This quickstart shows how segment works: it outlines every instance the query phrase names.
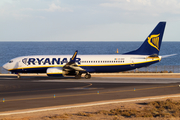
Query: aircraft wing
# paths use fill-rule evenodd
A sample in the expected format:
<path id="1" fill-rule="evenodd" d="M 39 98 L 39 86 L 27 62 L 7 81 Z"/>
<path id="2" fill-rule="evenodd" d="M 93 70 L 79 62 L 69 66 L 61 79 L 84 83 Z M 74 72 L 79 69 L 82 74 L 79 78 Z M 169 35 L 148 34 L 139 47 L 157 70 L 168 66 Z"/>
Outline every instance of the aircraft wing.
<path id="1" fill-rule="evenodd" d="M 76 59 L 78 51 L 76 50 L 74 54 L 68 63 L 67 63 L 63 66 L 63 70 L 66 71 L 86 71 L 86 70 L 80 67 L 75 63 L 76 61 Z"/>
<path id="2" fill-rule="evenodd" d="M 50 76 L 64 76 L 64 74 L 67 75 L 76 75 L 77 78 L 80 78 L 81 76 L 82 75 L 78 73 L 82 72 L 86 72 L 86 70 L 80 67 L 76 64 L 76 58 L 78 51 L 75 51 L 74 56 L 73 54 L 72 58 L 69 59 L 71 60 L 62 67 L 51 67 L 47 69 L 47 75 Z"/>

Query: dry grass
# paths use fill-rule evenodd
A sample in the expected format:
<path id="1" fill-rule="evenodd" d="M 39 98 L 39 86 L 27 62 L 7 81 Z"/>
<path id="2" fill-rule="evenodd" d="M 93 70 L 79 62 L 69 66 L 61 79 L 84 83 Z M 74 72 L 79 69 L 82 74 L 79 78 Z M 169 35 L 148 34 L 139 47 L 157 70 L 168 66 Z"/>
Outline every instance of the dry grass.
<path id="1" fill-rule="evenodd" d="M 120 115 L 126 117 L 163 117 L 167 118 L 174 117 L 180 117 L 180 101 L 174 102 L 170 99 L 165 100 L 167 101 L 155 101 L 147 103 L 147 107 L 143 107 L 145 108 L 141 110 L 131 109 L 126 110 L 126 109 L 123 110 L 119 108 L 115 109 L 111 109 L 110 111 L 100 111 L 96 112 L 96 114 L 113 115 Z"/>
<path id="2" fill-rule="evenodd" d="M 74 115 L 83 116 L 90 117 L 94 115 L 90 113 L 80 112 Z"/>
<path id="3" fill-rule="evenodd" d="M 145 108 L 141 110 L 131 109 L 126 110 L 126 109 L 123 110 L 119 108 L 115 109 L 112 109 L 108 111 L 104 110 L 101 110 L 97 112 L 91 114 L 101 114 L 114 116 L 119 115 L 117 116 L 132 117 L 163 117 L 167 118 L 176 117 L 180 117 L 180 101 L 174 102 L 170 99 L 165 100 L 167 101 L 156 101 L 150 102 L 145 105 L 148 107 L 143 107 Z M 87 116 L 83 114 L 85 114 L 86 113 L 81 113 L 82 115 Z"/>
<path id="4" fill-rule="evenodd" d="M 152 106 L 153 107 L 153 111 L 157 112 L 155 113 L 157 114 L 153 114 L 154 117 L 158 116 L 163 117 L 173 117 L 171 116 L 176 117 L 180 117 L 180 101 L 173 102 L 171 99 L 167 99 L 166 101 L 156 101 L 148 103 L 148 105 Z"/>
<path id="5" fill-rule="evenodd" d="M 42 119 L 67 119 L 69 115 L 69 114 L 58 115 L 57 113 L 57 115 L 49 116 L 42 117 Z"/>
<path id="6" fill-rule="evenodd" d="M 167 101 L 155 101 L 147 103 L 137 103 L 145 106 L 140 110 L 134 109 L 126 109 L 125 107 L 121 108 L 112 109 L 107 111 L 108 110 L 102 110 L 95 112 L 87 113 L 89 112 L 79 112 L 75 114 L 70 114 L 56 115 L 48 117 L 46 115 L 46 118 L 53 119 L 68 119 L 68 116 L 72 116 L 71 117 L 75 116 L 79 116 L 84 118 L 85 119 L 84 117 L 93 117 L 101 115 L 109 116 L 113 117 L 113 120 L 116 120 L 120 118 L 120 117 L 129 118 L 134 118 L 138 117 L 145 118 L 179 118 L 180 116 L 180 101 L 173 101 L 170 99 L 165 100 Z"/>

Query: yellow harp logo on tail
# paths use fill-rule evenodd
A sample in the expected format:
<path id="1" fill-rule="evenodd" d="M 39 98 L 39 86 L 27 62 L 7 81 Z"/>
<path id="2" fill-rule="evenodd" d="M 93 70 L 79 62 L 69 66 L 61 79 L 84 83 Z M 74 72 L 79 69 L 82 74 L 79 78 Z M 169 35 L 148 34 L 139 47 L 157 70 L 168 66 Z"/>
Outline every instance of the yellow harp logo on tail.
<path id="1" fill-rule="evenodd" d="M 152 35 L 149 37 L 148 38 L 148 42 L 151 46 L 155 48 L 159 51 L 159 35 L 161 34 L 156 34 L 158 35 Z"/>

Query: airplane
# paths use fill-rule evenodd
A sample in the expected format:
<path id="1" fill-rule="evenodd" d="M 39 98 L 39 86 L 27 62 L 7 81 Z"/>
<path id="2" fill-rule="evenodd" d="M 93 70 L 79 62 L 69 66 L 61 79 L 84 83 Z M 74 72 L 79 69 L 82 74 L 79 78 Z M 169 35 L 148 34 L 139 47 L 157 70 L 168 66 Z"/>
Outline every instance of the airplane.
<path id="1" fill-rule="evenodd" d="M 91 74 L 89 73 L 104 73 L 119 72 L 131 70 L 138 68 L 145 67 L 158 62 L 161 60 L 162 56 L 159 56 L 159 53 L 166 23 L 167 22 L 159 22 L 157 25 L 145 40 L 141 46 L 136 50 L 121 54 L 105 55 L 77 55 L 78 53 L 77 49 L 73 55 L 43 55 L 23 56 L 12 59 L 7 63 L 3 65 L 3 69 L 4 68 L 12 73 L 18 74 L 19 78 L 20 76 L 19 72 L 20 73 L 46 73 L 48 77 L 49 76 L 63 77 L 68 75 L 75 76 L 76 79 L 80 79 L 82 74 L 86 74 L 85 75 L 86 80 L 91 78 Z"/>

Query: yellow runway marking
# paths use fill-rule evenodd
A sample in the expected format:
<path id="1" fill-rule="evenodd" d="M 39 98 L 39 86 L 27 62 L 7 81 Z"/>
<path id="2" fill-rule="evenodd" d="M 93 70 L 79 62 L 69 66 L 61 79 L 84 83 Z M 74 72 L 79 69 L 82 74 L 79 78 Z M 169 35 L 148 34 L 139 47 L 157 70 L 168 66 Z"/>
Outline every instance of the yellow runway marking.
<path id="1" fill-rule="evenodd" d="M 136 91 L 144 90 L 153 89 L 162 88 L 175 87 L 176 86 L 177 88 L 177 85 L 172 85 L 174 86 L 168 86 L 156 87 L 148 88 L 136 89 Z M 123 92 L 134 91 L 133 87 L 131 90 L 127 90 L 117 91 L 103 92 L 100 93 L 112 93 Z"/>
<path id="2" fill-rule="evenodd" d="M 4 92 L 0 93 L 1 94 L 15 93 L 20 93 L 29 92 L 33 92 L 44 91 L 48 91 L 57 90 L 68 89 L 70 88 L 60 88 L 58 89 L 52 89 L 40 90 L 36 90 L 32 91 L 34 90 L 30 91 L 24 91 L 10 92 Z M 86 83 L 84 84 L 88 84 L 88 85 L 80 87 L 72 87 L 75 88 L 84 88 L 92 86 L 92 83 Z"/>
<path id="3" fill-rule="evenodd" d="M 6 102 L 15 101 L 30 100 L 45 99 L 52 98 L 53 100 L 54 96 L 53 95 L 51 96 L 45 97 L 31 98 L 20 99 L 6 100 Z M 56 98 L 66 97 L 70 97 L 75 96 L 73 97 L 78 96 L 93 95 L 98 94 L 95 92 L 93 93 L 88 93 L 80 94 L 68 95 L 56 96 Z M 174 86 L 168 86 L 156 87 L 148 88 L 136 89 L 136 91 L 146 90 L 153 89 L 166 88 L 175 87 L 179 87 L 176 85 L 172 85 Z M 112 91 L 108 92 L 100 92 L 100 94 L 116 93 L 121 92 L 126 92 L 133 91 L 134 93 L 134 89 L 133 88 L 129 90 Z"/>
<path id="4" fill-rule="evenodd" d="M 85 86 L 79 87 L 73 87 L 76 88 L 86 88 L 92 86 L 92 83 L 87 83 L 90 84 Z M 65 88 L 68 89 L 70 88 Z"/>

